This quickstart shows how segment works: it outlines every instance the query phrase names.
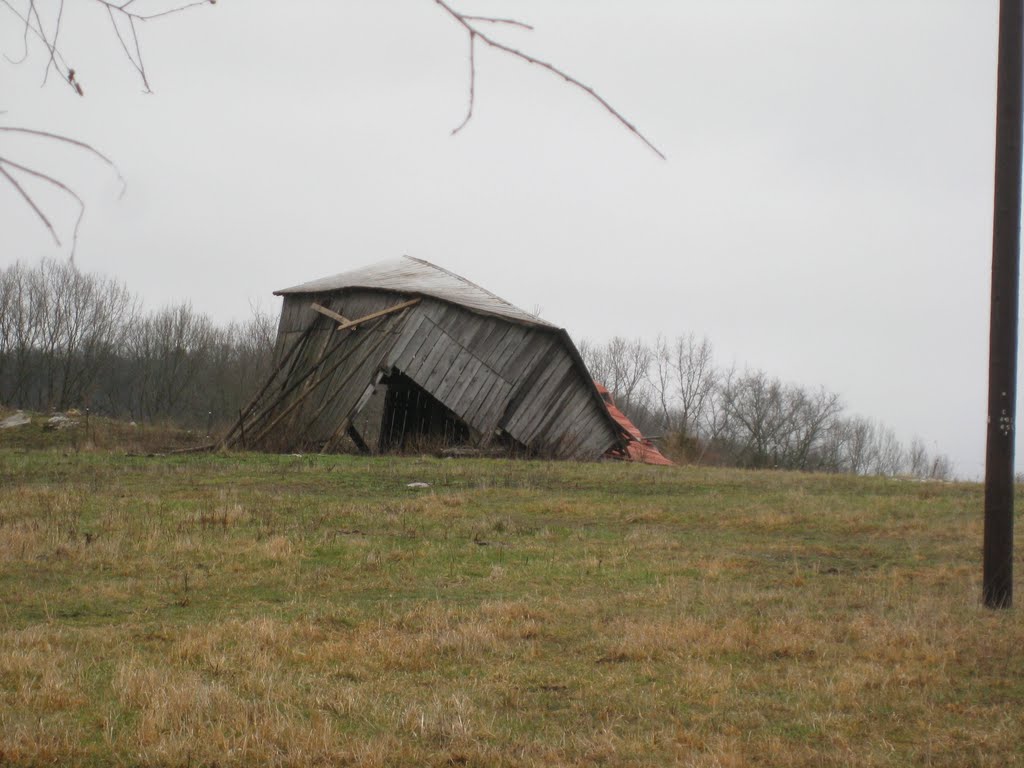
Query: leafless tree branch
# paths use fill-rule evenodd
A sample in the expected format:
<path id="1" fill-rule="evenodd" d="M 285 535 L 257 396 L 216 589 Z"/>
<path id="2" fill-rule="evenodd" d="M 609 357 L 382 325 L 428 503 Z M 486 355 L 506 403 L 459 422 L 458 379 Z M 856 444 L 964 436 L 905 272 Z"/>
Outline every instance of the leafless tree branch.
<path id="1" fill-rule="evenodd" d="M 476 21 L 488 23 L 509 25 L 531 31 L 535 30 L 533 26 L 514 19 L 483 16 L 463 14 L 463 18 L 469 21 Z"/>
<path id="2" fill-rule="evenodd" d="M 60 0 L 58 8 L 58 13 L 53 35 L 52 44 L 49 46 L 50 50 L 50 54 L 44 74 L 43 83 L 45 85 L 51 68 L 55 66 L 56 46 L 57 46 L 63 17 L 64 5 L 64 0 Z"/>
<path id="3" fill-rule="evenodd" d="M 476 37 L 475 33 L 469 33 L 469 72 L 470 76 L 469 83 L 469 100 L 467 113 L 463 121 L 451 131 L 452 135 L 456 134 L 466 126 L 472 117 L 475 103 L 475 41 Z"/>
<path id="4" fill-rule="evenodd" d="M 70 257 L 73 262 L 78 238 L 78 233 L 85 210 L 85 203 L 75 191 L 55 177 L 13 161 L 7 158 L 0 157 L 0 167 L 8 181 L 14 183 L 18 190 L 27 200 L 37 214 L 50 230 L 56 242 L 60 245 L 60 240 L 50 222 L 20 184 L 2 166 L 7 166 L 45 182 L 59 189 L 74 199 L 80 208 L 73 231 L 71 252 Z"/>
<path id="5" fill-rule="evenodd" d="M 0 163 L 0 173 L 15 189 L 22 197 L 50 232 L 57 245 L 60 245 L 60 240 L 52 224 L 46 215 L 39 207 L 34 200 L 22 186 L 3 166 L 2 160 Z"/>
<path id="6" fill-rule="evenodd" d="M 491 18 L 481 18 L 461 13 L 453 8 L 444 0 L 433 1 L 465 29 L 471 40 L 471 58 L 475 40 L 479 39 L 487 45 L 529 64 L 535 65 L 562 79 L 572 86 L 584 92 L 596 101 L 620 123 L 638 138 L 662 159 L 667 158 L 653 143 L 592 87 L 584 83 L 564 70 L 546 61 L 537 58 L 519 49 L 503 43 L 491 37 L 474 24 L 474 21 L 487 21 L 506 24 L 516 23 L 512 20 L 499 20 Z M 471 59 L 471 87 L 475 80 L 475 62 Z M 461 129 L 471 116 L 472 106 L 472 95 L 471 93 L 470 114 L 466 119 L 453 133 Z M 520 22 L 515 25 L 527 28 L 531 27 Z"/>
<path id="7" fill-rule="evenodd" d="M 61 53 L 59 42 L 64 18 L 65 0 L 55 0 L 56 13 L 52 25 L 44 20 L 38 0 L 0 0 L 0 8 L 5 8 L 23 24 L 23 53 L 19 58 L 4 57 L 13 64 L 23 63 L 28 59 L 30 36 L 45 46 L 48 55 L 42 83 L 47 82 L 51 68 L 59 71 L 63 79 L 82 97 L 84 90 L 76 72 Z M 140 44 L 137 23 L 181 12 L 200 5 L 215 4 L 217 0 L 169 0 L 162 10 L 149 13 L 136 12 L 131 6 L 134 1 L 90 0 L 95 6 L 105 7 L 124 55 L 138 74 L 146 91 L 151 91 Z M 62 244 L 52 222 L 33 195 L 11 171 L 30 176 L 60 190 L 74 199 L 80 207 L 75 225 L 70 257 L 73 261 L 80 226 L 85 210 L 85 202 L 68 184 L 51 175 L 5 156 L 0 156 L 0 180 L 11 184 L 49 231 L 57 244 Z M 125 179 L 111 159 L 85 142 L 50 132 L 15 126 L 0 126 L 0 132 L 38 137 L 43 140 L 66 144 L 89 153 L 114 170 L 121 184 L 121 197 L 126 189 Z"/>
<path id="8" fill-rule="evenodd" d="M 45 131 L 15 126 L 0 126 L 0 132 L 7 132 L 24 134 L 34 136 L 67 144 L 85 151 L 99 159 L 116 173 L 122 188 L 120 196 L 123 196 L 127 186 L 126 181 L 117 166 L 110 158 L 87 143 L 70 137 Z"/>

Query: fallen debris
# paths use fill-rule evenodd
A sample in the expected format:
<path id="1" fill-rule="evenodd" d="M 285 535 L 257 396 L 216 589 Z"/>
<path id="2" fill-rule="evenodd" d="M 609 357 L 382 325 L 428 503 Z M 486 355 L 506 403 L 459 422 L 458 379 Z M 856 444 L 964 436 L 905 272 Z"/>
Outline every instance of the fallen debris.
<path id="1" fill-rule="evenodd" d="M 60 431 L 71 428 L 77 427 L 79 423 L 78 419 L 70 418 L 67 414 L 58 413 L 50 417 L 45 423 L 43 429 L 49 431 Z"/>
<path id="2" fill-rule="evenodd" d="M 17 411 L 17 412 L 0 421 L 0 429 L 10 429 L 26 425 L 31 423 L 31 419 L 28 415 L 21 411 Z"/>

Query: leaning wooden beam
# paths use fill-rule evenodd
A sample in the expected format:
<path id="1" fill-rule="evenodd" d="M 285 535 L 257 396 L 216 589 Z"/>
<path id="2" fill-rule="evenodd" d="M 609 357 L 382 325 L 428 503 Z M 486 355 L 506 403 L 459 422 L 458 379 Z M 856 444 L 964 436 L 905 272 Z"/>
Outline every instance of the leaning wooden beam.
<path id="1" fill-rule="evenodd" d="M 322 403 L 305 426 L 302 432 L 308 432 L 320 417 L 324 410 L 331 406 L 342 393 L 346 384 L 351 380 L 351 373 L 339 384 L 334 387 L 334 393 L 324 399 Z M 395 317 L 393 317 L 373 331 L 382 334 L 382 339 L 371 348 L 359 361 L 353 368 L 353 372 L 365 364 L 379 347 L 381 343 L 394 326 Z M 370 395 L 365 392 L 354 408 L 349 414 L 351 418 L 360 411 Z M 370 394 L 372 394 L 372 388 L 378 384 L 381 375 L 376 376 L 370 387 Z"/>
<path id="2" fill-rule="evenodd" d="M 350 322 L 349 319 L 334 311 L 315 302 L 312 302 L 310 306 L 313 310 L 318 312 L 340 323 L 346 323 Z"/>
<path id="3" fill-rule="evenodd" d="M 297 356 L 293 365 L 285 379 L 280 392 L 255 416 L 249 421 L 249 429 L 255 431 L 258 424 L 271 414 L 276 407 L 289 395 L 297 389 L 324 364 L 332 356 L 345 345 L 344 340 L 329 346 L 326 342 L 322 347 L 318 357 L 305 368 L 305 373 L 299 375 L 298 380 L 289 384 L 299 359 Z M 345 353 L 346 359 L 351 351 Z M 312 331 L 312 325 L 306 332 Z"/>
<path id="4" fill-rule="evenodd" d="M 391 307 L 378 311 L 357 319 L 344 322 L 338 325 L 336 329 L 338 331 L 349 329 L 371 320 L 397 312 L 418 304 L 422 299 L 416 298 Z"/>
<path id="5" fill-rule="evenodd" d="M 367 455 L 371 454 L 371 450 L 355 427 L 351 425 L 346 430 L 347 434 L 362 454 Z"/>
<path id="6" fill-rule="evenodd" d="M 359 347 L 355 347 L 346 353 L 338 360 L 309 387 L 296 397 L 288 407 L 261 430 L 258 436 L 253 439 L 253 443 L 257 444 L 267 436 L 282 420 L 296 409 L 309 395 L 329 378 Z M 387 334 L 382 333 L 380 338 L 362 359 L 364 361 L 373 354 L 387 338 Z M 354 375 L 356 368 L 349 375 L 339 386 L 343 386 Z M 319 368 L 320 362 L 314 365 L 313 371 Z M 307 373 L 303 380 L 309 377 Z"/>
<path id="7" fill-rule="evenodd" d="M 218 446 L 222 449 L 228 447 L 229 442 L 236 431 L 243 427 L 244 420 L 251 413 L 272 383 L 300 346 L 306 341 L 316 322 L 310 324 L 283 357 L 278 365 L 268 377 L 263 385 L 245 408 L 241 410 L 238 419 L 221 440 Z"/>
<path id="8" fill-rule="evenodd" d="M 307 368 L 303 374 L 277 397 L 263 408 L 258 414 L 251 419 L 249 426 L 250 430 L 255 431 L 264 420 L 272 416 L 275 409 L 289 396 L 312 376 L 320 370 L 320 366 L 337 351 L 342 348 L 345 344 L 336 344 L 331 347 Z M 312 390 L 306 387 L 299 397 L 281 414 L 274 418 L 273 425 L 277 424 L 283 417 L 291 413 L 297 403 L 302 401 Z M 347 350 L 328 372 L 327 376 L 331 374 L 353 354 L 358 347 L 352 347 Z M 251 442 L 256 445 L 262 438 L 267 430 L 263 429 Z"/>
<path id="9" fill-rule="evenodd" d="M 355 429 L 351 425 L 353 420 L 361 411 L 385 375 L 383 371 L 378 370 L 371 383 L 357 402 L 342 421 L 334 432 L 322 446 L 320 453 L 324 454 L 329 452 L 339 439 L 342 433 L 349 429 Z M 393 319 L 381 329 L 381 333 L 388 333 L 393 323 Z M 386 349 L 378 359 L 375 367 L 379 367 L 387 353 Z M 307 431 L 321 414 L 319 410 L 307 427 Z M 369 359 L 368 355 L 363 362 Z M 320 408 L 321 412 L 324 406 Z"/>

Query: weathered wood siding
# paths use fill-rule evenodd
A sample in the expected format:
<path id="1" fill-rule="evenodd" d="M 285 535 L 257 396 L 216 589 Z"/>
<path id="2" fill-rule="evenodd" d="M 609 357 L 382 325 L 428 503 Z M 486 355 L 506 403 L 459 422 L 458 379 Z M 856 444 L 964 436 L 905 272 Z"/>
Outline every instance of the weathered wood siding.
<path id="1" fill-rule="evenodd" d="M 478 444 L 486 445 L 501 431 L 531 450 L 561 458 L 594 459 L 618 442 L 617 433 L 585 370 L 570 351 L 568 337 L 560 330 L 472 312 L 460 306 L 426 297 L 417 305 L 353 331 L 335 332 L 336 323 L 309 308 L 312 300 L 352 320 L 408 300 L 405 294 L 347 288 L 342 293 L 286 295 L 282 312 L 276 351 L 278 361 L 314 323 L 294 361 L 282 373 L 282 388 L 323 357 L 316 373 L 300 386 L 292 398 L 310 388 L 301 405 L 283 419 L 284 434 L 311 444 L 324 443 L 346 426 L 372 395 L 381 375 L 396 368 L 466 422 Z"/>
<path id="2" fill-rule="evenodd" d="M 408 310 L 374 320 L 354 330 L 336 331 L 337 323 L 309 308 L 314 301 L 350 319 L 355 319 L 400 303 L 406 298 L 398 294 L 364 292 L 357 295 L 335 296 L 287 296 L 284 303 L 275 353 L 276 361 L 301 338 L 311 322 L 315 328 L 306 338 L 300 351 L 282 374 L 282 387 L 290 386 L 319 359 L 324 359 L 314 372 L 278 409 L 279 413 L 289 407 L 294 398 L 304 394 L 303 403 L 278 424 L 277 433 L 288 444 L 322 444 L 344 429 L 363 397 L 370 394 L 384 360 L 408 319 Z"/>
<path id="3" fill-rule="evenodd" d="M 617 436 L 590 380 L 570 354 L 561 332 L 482 315 L 433 299 L 425 299 L 406 324 L 400 339 L 392 348 L 386 364 L 405 373 L 465 421 L 484 445 L 500 429 L 531 450 L 566 458 L 596 458 L 617 442 Z"/>

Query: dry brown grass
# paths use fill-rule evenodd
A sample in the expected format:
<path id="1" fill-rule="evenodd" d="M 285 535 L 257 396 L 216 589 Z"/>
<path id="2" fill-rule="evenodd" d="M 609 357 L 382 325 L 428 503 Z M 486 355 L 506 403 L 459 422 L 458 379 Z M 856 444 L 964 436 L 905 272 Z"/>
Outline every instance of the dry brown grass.
<path id="1" fill-rule="evenodd" d="M 978 605 L 979 488 L 766 473 L 491 461 L 234 456 L 139 459 L 106 453 L 0 452 L 0 765 L 243 766 L 359 765 L 1020 766 L 1024 752 L 1024 626 L 1018 610 L 993 614 Z M 405 488 L 412 479 L 432 483 L 424 492 Z"/>

